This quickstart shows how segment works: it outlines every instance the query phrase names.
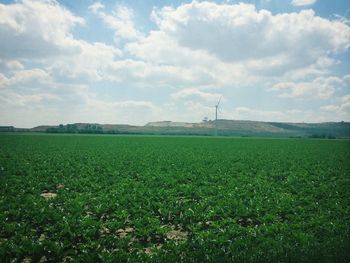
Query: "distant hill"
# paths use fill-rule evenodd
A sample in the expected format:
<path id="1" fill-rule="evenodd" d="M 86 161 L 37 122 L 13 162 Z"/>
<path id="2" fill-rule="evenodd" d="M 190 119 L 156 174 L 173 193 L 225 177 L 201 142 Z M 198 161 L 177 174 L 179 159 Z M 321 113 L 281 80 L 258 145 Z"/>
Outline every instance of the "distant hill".
<path id="1" fill-rule="evenodd" d="M 71 124 L 53 126 L 43 125 L 28 129 L 16 128 L 12 126 L 0 126 L 0 132 L 37 132 L 60 133 L 90 133 L 97 134 L 101 133 L 108 134 L 147 134 L 170 135 L 190 135 L 213 136 L 215 133 L 215 127 L 217 127 L 219 136 L 252 136 L 261 137 L 298 137 L 321 138 L 350 138 L 350 122 L 344 122 L 310 123 L 295 123 L 269 122 L 242 120 L 230 120 L 220 119 L 216 121 L 209 121 L 197 123 L 177 122 L 168 121 L 150 122 L 143 126 L 120 124 L 77 123 Z"/>
<path id="2" fill-rule="evenodd" d="M 55 128 L 58 126 L 43 125 L 39 126 L 37 126 L 33 128 L 30 129 L 30 131 L 35 132 L 45 132 L 49 129 L 51 128 Z"/>
<path id="3" fill-rule="evenodd" d="M 196 123 L 191 123 L 181 122 L 163 121 L 160 121 L 156 122 L 150 122 L 145 125 L 147 127 L 181 127 L 192 128 L 196 126 L 198 124 Z"/>
<path id="4" fill-rule="evenodd" d="M 22 128 L 17 128 L 13 126 L 0 126 L 0 132 L 26 132 L 30 131 L 30 129 Z"/>
<path id="5" fill-rule="evenodd" d="M 333 138 L 350 138 L 350 122 L 338 122 L 316 123 L 293 123 L 271 122 L 254 121 L 244 120 L 231 120 L 219 119 L 216 124 L 218 131 L 218 135 L 227 136 L 262 136 L 271 137 L 269 136 L 278 137 L 298 137 Z M 212 135 L 215 128 L 215 121 L 210 121 L 199 123 L 182 123 L 166 121 L 162 121 L 160 122 L 152 122 L 145 125 L 145 127 L 151 127 L 171 131 L 179 131 L 179 128 L 183 128 L 183 132 L 191 132 L 203 134 Z"/>

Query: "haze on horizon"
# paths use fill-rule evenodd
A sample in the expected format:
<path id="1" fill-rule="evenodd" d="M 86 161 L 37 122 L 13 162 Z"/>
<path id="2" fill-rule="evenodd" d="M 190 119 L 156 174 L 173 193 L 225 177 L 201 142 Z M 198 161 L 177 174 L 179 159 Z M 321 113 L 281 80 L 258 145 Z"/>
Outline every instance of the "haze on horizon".
<path id="1" fill-rule="evenodd" d="M 37 125 L 81 122 L 98 123 L 121 123 L 142 125 L 148 122 L 164 120 L 187 122 L 200 122 L 205 116 L 214 119 L 214 105 L 222 95 L 220 118 L 268 121 L 299 122 L 350 121 L 350 3 L 345 0 L 326 1 L 322 0 L 178 1 L 153 0 L 117 1 L 22 0 L 16 1 L 0 0 L 0 125 L 13 125 L 19 127 L 33 127 Z"/>

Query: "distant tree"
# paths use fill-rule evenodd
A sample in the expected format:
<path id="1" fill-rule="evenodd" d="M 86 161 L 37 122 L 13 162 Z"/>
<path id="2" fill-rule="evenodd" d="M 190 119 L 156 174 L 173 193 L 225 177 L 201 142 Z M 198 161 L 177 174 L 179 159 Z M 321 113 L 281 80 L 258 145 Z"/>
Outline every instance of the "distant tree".
<path id="1" fill-rule="evenodd" d="M 77 130 L 77 125 L 75 124 L 67 124 L 67 132 L 69 133 L 73 133 L 77 132 L 78 128 Z"/>

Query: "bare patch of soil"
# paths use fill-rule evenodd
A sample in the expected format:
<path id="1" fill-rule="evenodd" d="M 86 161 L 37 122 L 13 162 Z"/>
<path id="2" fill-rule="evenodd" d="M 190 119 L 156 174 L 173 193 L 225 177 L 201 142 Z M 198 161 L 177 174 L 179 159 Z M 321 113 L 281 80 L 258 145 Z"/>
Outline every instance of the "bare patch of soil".
<path id="1" fill-rule="evenodd" d="M 99 231 L 100 235 L 103 236 L 110 234 L 110 230 L 108 228 L 104 227 L 102 227 Z"/>
<path id="2" fill-rule="evenodd" d="M 58 189 L 63 189 L 64 187 L 64 185 L 63 184 L 59 184 L 55 187 Z"/>
<path id="3" fill-rule="evenodd" d="M 116 232 L 118 236 L 122 238 L 125 237 L 133 232 L 135 230 L 131 227 L 128 227 L 124 229 L 118 229 Z"/>
<path id="4" fill-rule="evenodd" d="M 43 197 L 47 200 L 49 200 L 57 197 L 57 195 L 58 194 L 49 192 L 45 192 L 40 195 L 41 196 Z"/>
<path id="5" fill-rule="evenodd" d="M 173 229 L 166 233 L 166 237 L 168 240 L 183 241 L 188 239 L 188 234 L 187 232 L 183 230 L 181 226 L 172 226 L 170 227 Z"/>
<path id="6" fill-rule="evenodd" d="M 41 242 L 45 240 L 46 238 L 44 234 L 41 234 L 38 240 Z"/>
<path id="7" fill-rule="evenodd" d="M 254 218 L 245 217 L 241 218 L 236 222 L 240 225 L 244 227 L 252 227 L 257 226 L 261 224 L 260 221 L 255 218 Z"/>

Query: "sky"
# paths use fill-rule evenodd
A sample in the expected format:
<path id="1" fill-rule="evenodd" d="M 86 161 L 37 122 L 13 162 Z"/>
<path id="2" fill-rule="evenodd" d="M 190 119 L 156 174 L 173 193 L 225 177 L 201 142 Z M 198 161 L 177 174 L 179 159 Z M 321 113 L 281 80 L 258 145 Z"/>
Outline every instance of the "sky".
<path id="1" fill-rule="evenodd" d="M 0 125 L 12 125 L 18 127 L 31 127 L 44 124 L 52 125 L 81 122 L 143 125 L 148 122 L 166 120 L 186 122 L 200 122 L 205 117 L 215 119 L 215 105 L 221 96 L 219 118 L 223 119 L 298 122 L 350 121 L 350 2 L 345 0 L 300 0 L 198 1 L 134 0 L 126 1 L 60 0 L 28 0 L 8 1 L 0 0 Z"/>

